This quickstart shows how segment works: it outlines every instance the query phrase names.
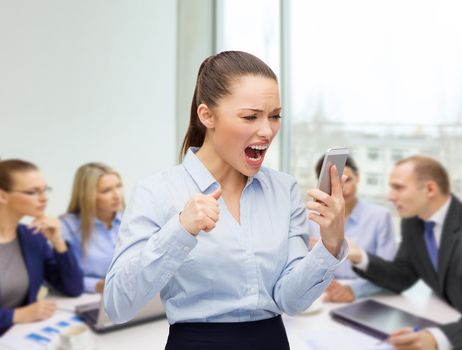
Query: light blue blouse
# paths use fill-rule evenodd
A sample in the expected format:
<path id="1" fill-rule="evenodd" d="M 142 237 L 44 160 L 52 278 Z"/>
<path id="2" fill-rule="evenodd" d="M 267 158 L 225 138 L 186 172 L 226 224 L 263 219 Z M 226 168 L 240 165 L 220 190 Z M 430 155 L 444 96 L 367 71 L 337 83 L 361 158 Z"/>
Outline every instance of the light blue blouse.
<path id="1" fill-rule="evenodd" d="M 84 291 L 92 293 L 96 292 L 96 285 L 99 280 L 104 279 L 112 259 L 116 243 L 121 221 L 121 213 L 117 213 L 113 220 L 111 228 L 107 229 L 102 221 L 95 219 L 91 237 L 87 244 L 85 257 L 82 248 L 82 234 L 79 214 L 67 213 L 60 217 L 63 239 L 67 242 L 78 262 L 84 274 Z"/>
<path id="2" fill-rule="evenodd" d="M 118 323 L 128 320 L 160 291 L 170 325 L 179 322 L 234 322 L 266 319 L 282 313 L 293 314 L 304 310 L 323 292 L 333 277 L 333 272 L 347 255 L 347 245 L 345 240 L 338 257 L 332 256 L 320 242 L 309 254 L 302 235 L 308 234 L 307 213 L 295 181 L 291 176 L 264 167 L 253 177 L 248 179 L 240 199 L 240 224 L 229 212 L 223 199 L 219 200 L 220 218 L 215 229 L 208 233 L 202 232 L 196 237 L 184 230 L 179 221 L 179 214 L 190 197 L 197 193 L 211 194 L 219 185 L 195 154 L 196 149 L 190 149 L 182 164 L 139 182 L 124 214 L 114 257 L 106 279 L 104 294 L 105 309 L 110 318 Z"/>
<path id="3" fill-rule="evenodd" d="M 393 260 L 396 250 L 396 238 L 391 217 L 389 212 L 386 208 L 359 200 L 347 220 L 345 228 L 345 237 L 354 241 L 355 243 L 366 251 L 388 260 Z M 335 277 L 341 279 L 350 279 L 349 283 L 356 297 L 362 297 L 383 291 L 383 289 L 362 278 L 358 277 L 352 269 L 350 261 L 346 260 L 334 273 Z M 319 225 L 310 222 L 311 229 L 310 233 L 315 237 L 319 237 Z"/>

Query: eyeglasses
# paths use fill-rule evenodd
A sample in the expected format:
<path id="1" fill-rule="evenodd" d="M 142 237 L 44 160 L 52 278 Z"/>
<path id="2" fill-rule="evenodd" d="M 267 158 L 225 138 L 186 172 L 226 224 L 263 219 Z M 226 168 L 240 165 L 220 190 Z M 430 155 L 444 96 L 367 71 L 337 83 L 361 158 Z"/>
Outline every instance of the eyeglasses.
<path id="1" fill-rule="evenodd" d="M 24 194 L 30 196 L 39 196 L 44 194 L 48 194 L 52 192 L 52 188 L 50 186 L 46 186 L 42 189 L 26 190 L 22 191 L 18 190 L 11 190 L 7 192 L 12 192 Z"/>

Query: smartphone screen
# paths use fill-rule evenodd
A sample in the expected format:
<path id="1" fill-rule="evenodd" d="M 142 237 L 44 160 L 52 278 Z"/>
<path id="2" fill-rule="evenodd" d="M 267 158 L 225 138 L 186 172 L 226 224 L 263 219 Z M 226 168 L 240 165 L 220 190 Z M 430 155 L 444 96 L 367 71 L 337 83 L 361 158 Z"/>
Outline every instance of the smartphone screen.
<path id="1" fill-rule="evenodd" d="M 331 194 L 331 188 L 330 169 L 332 165 L 335 165 L 338 171 L 339 175 L 339 179 L 341 179 L 345 165 L 349 150 L 346 148 L 333 148 L 326 151 L 321 169 L 319 178 L 318 183 L 318 188 L 326 193 Z"/>

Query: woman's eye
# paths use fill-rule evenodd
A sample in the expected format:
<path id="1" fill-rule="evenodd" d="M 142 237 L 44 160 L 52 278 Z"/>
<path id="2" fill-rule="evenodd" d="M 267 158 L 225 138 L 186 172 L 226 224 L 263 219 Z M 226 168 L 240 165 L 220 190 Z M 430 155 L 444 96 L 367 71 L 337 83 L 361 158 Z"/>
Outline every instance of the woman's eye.
<path id="1" fill-rule="evenodd" d="M 244 119 L 249 120 L 254 120 L 258 117 L 254 115 L 252 116 L 245 116 Z"/>
<path id="2" fill-rule="evenodd" d="M 281 115 L 275 115 L 273 116 L 269 117 L 276 120 L 277 120 L 281 119 Z"/>

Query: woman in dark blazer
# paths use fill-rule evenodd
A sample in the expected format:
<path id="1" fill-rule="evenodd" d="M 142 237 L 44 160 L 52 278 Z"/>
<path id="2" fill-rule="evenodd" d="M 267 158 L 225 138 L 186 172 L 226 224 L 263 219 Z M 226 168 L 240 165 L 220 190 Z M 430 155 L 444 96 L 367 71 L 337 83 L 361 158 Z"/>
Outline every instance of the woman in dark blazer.
<path id="1" fill-rule="evenodd" d="M 83 278 L 82 273 L 74 257 L 61 237 L 59 219 L 44 215 L 50 189 L 46 184 L 42 175 L 36 166 L 28 162 L 13 159 L 0 162 L 0 264 L 2 271 L 0 278 L 0 336 L 14 324 L 33 322 L 46 319 L 54 313 L 56 307 L 53 302 L 45 300 L 37 301 L 37 294 L 42 284 L 46 282 L 60 292 L 69 296 L 79 296 L 83 290 Z M 30 216 L 36 218 L 28 227 L 18 222 L 25 216 Z"/>

